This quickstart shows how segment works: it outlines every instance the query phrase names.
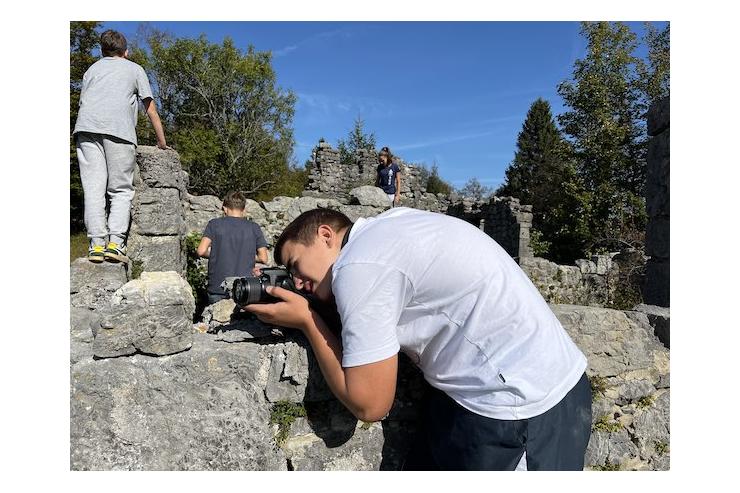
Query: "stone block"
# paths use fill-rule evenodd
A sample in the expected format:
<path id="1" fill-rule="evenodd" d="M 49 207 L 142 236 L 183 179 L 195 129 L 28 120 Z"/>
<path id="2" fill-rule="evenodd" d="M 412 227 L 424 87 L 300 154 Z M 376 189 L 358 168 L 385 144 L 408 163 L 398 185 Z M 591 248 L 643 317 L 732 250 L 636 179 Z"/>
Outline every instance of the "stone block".
<path id="1" fill-rule="evenodd" d="M 174 188 L 180 191 L 180 196 L 184 198 L 186 193 L 187 179 L 187 175 L 182 169 L 179 156 L 177 152 L 171 149 L 163 150 L 153 146 L 137 146 L 137 160 L 138 174 L 142 182 L 147 186 L 153 188 Z"/>
<path id="2" fill-rule="evenodd" d="M 172 188 L 150 188 L 136 193 L 133 203 L 132 223 L 131 228 L 134 233 L 153 236 L 183 234 L 186 229 L 183 208 L 179 198 L 179 190 Z"/>
<path id="3" fill-rule="evenodd" d="M 128 241 L 128 254 L 130 259 L 134 262 L 140 262 L 143 270 L 148 271 L 174 271 L 182 275 L 185 275 L 185 260 L 183 246 L 179 236 L 144 236 L 136 234 L 132 234 Z"/>

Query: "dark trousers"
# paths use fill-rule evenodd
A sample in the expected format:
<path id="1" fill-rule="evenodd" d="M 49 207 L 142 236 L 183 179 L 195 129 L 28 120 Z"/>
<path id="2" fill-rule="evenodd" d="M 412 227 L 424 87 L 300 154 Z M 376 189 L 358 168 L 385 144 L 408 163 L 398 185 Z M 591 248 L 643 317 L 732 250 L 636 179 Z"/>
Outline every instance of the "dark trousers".
<path id="1" fill-rule="evenodd" d="M 431 387 L 425 399 L 420 431 L 403 466 L 403 470 L 514 470 L 526 451 L 527 470 L 583 470 L 584 456 L 591 434 L 591 389 L 586 373 L 559 403 L 545 413 L 528 419 L 516 420 L 500 420 L 482 416 L 465 409 L 440 390 Z"/>

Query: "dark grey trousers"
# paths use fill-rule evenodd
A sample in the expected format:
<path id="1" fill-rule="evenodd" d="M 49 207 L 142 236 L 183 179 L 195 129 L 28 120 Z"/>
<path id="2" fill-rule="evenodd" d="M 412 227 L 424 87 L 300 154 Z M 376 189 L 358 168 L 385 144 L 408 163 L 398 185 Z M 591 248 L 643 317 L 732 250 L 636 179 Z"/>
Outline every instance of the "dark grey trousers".
<path id="1" fill-rule="evenodd" d="M 585 373 L 580 380 L 557 405 L 540 415 L 528 419 L 516 420 L 500 420 L 481 416 L 462 407 L 443 392 L 430 387 L 424 403 L 421 428 L 404 465 L 403 470 L 515 470 L 525 452 L 526 470 L 583 470 L 584 457 L 591 433 L 591 409 L 592 395 L 589 381 Z"/>

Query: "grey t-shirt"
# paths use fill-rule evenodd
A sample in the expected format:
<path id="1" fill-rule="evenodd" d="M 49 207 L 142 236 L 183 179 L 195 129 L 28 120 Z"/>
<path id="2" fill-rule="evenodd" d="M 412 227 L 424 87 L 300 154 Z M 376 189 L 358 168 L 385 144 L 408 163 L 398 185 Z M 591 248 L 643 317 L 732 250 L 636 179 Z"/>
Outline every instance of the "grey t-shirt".
<path id="1" fill-rule="evenodd" d="M 241 277 L 251 276 L 255 261 L 256 248 L 267 247 L 267 243 L 260 228 L 256 223 L 242 218 L 227 216 L 210 220 L 205 229 L 203 236 L 211 239 L 211 247 L 208 264 L 208 294 L 224 294 L 220 285 L 226 277 L 237 276 Z"/>
<path id="2" fill-rule="evenodd" d="M 149 81 L 144 70 L 140 65 L 120 57 L 104 57 L 93 64 L 84 74 L 82 83 L 79 112 L 73 134 L 87 132 L 110 135 L 137 145 L 135 128 L 137 120 L 138 101 L 153 97 Z"/>

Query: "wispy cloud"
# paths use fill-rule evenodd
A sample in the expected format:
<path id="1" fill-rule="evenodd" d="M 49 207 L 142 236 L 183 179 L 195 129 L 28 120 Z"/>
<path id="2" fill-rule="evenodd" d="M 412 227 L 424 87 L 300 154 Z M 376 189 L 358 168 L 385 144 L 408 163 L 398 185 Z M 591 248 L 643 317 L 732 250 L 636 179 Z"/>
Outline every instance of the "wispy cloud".
<path id="1" fill-rule="evenodd" d="M 310 36 L 298 42 L 273 51 L 273 57 L 280 57 L 285 56 L 305 45 L 317 40 L 325 40 L 340 36 L 346 38 L 351 37 L 353 31 L 348 27 L 344 27 L 342 28 L 318 33 Z"/>
<path id="2" fill-rule="evenodd" d="M 447 137 L 443 137 L 432 139 L 426 141 L 408 144 L 404 144 L 395 146 L 395 150 L 408 150 L 428 147 L 436 145 L 444 144 L 461 141 L 473 139 L 496 134 L 500 131 L 500 128 L 488 131 L 475 133 L 471 133 Z"/>

